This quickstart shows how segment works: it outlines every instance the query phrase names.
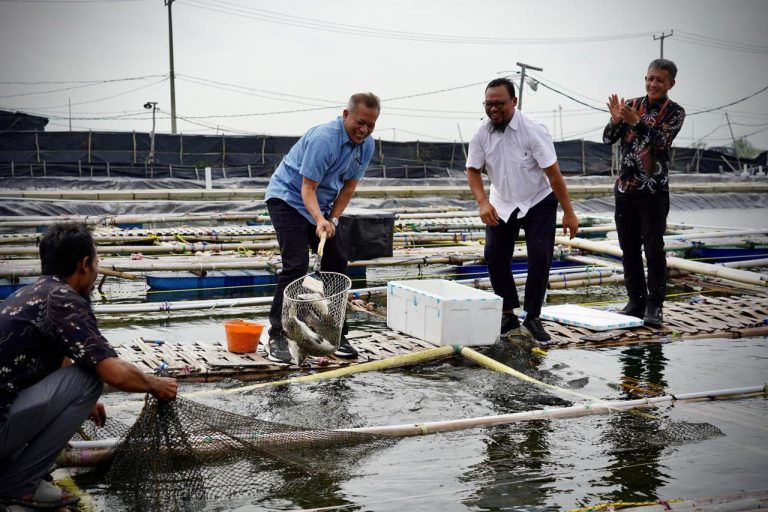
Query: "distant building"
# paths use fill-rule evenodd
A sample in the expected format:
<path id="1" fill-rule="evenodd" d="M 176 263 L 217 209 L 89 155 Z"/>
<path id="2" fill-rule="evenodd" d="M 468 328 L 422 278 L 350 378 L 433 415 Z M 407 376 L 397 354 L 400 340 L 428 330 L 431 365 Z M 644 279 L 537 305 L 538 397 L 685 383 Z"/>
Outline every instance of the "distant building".
<path id="1" fill-rule="evenodd" d="M 49 121 L 47 118 L 18 112 L 13 112 L 4 110 L 0 110 L 0 132 L 11 131 L 44 131 L 45 127 Z"/>

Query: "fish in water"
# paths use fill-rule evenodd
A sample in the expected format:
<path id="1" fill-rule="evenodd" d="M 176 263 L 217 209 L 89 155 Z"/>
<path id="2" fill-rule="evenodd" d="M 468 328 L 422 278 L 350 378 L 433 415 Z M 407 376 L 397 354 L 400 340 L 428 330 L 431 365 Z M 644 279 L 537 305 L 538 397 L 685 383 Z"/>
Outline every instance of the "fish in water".
<path id="1" fill-rule="evenodd" d="M 301 365 L 306 357 L 310 355 L 315 355 L 319 356 L 332 354 L 338 347 L 338 341 L 334 343 L 329 340 L 339 340 L 340 331 L 331 317 L 320 317 L 314 310 L 304 307 L 302 303 L 292 302 L 283 315 L 282 323 L 288 339 L 289 350 L 296 364 Z M 298 304 L 302 304 L 300 313 Z"/>

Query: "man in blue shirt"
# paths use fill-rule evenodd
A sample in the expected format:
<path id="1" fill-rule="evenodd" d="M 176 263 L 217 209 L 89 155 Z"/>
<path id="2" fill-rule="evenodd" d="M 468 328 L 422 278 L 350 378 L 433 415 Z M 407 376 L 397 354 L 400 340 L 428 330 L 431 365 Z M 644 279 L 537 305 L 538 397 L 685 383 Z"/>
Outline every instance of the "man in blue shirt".
<path id="1" fill-rule="evenodd" d="M 321 264 L 322 270 L 346 274 L 348 261 L 343 249 L 334 237 L 340 216 L 347 206 L 374 153 L 375 143 L 371 136 L 380 112 L 379 98 L 371 93 L 358 93 L 351 97 L 341 116 L 335 120 L 312 128 L 294 145 L 275 171 L 268 185 L 265 197 L 270 217 L 276 233 L 281 252 L 282 264 L 270 313 L 269 341 L 265 349 L 269 360 L 290 363 L 291 356 L 281 318 L 284 291 L 288 284 L 306 274 L 309 266 L 309 248 L 317 250 L 321 234 L 325 233 L 327 237 Z M 336 356 L 356 359 L 358 353 L 343 335 Z"/>

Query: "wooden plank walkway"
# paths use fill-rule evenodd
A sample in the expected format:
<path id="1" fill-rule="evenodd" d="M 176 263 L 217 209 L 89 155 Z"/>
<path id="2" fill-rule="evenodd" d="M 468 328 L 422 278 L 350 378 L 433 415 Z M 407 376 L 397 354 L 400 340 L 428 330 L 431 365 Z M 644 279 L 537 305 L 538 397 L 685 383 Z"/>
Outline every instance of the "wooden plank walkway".
<path id="1" fill-rule="evenodd" d="M 549 321 L 542 322 L 553 338 L 550 348 L 562 348 L 573 346 L 596 345 L 600 346 L 695 337 L 721 337 L 736 338 L 751 335 L 765 335 L 768 330 L 768 293 L 723 297 L 706 297 L 690 302 L 667 302 L 664 307 L 665 323 L 661 328 L 643 327 L 597 332 L 585 328 L 563 325 Z M 132 362 L 148 373 L 157 373 L 161 369 L 179 378 L 209 381 L 230 377 L 249 379 L 268 378 L 282 372 L 299 370 L 296 366 L 276 363 L 267 360 L 262 351 L 248 354 L 234 354 L 227 351 L 224 341 L 157 342 L 139 339 L 116 347 L 119 356 Z M 355 362 L 332 357 L 309 359 L 309 364 L 301 369 L 312 370 L 331 369 L 434 348 L 431 343 L 377 325 L 365 330 L 350 331 L 348 338 L 361 354 Z M 358 302 L 353 308 L 359 311 L 367 310 Z M 372 314 L 382 315 L 383 308 L 377 308 Z M 266 340 L 266 328 L 261 339 Z"/>
<path id="2" fill-rule="evenodd" d="M 146 373 L 164 373 L 182 379 L 214 381 L 229 377 L 252 379 L 269 377 L 277 373 L 298 370 L 297 366 L 272 362 L 266 358 L 261 343 L 257 352 L 241 354 L 232 353 L 227 350 L 225 341 L 157 342 L 141 338 L 115 347 L 120 357 L 135 364 Z M 347 337 L 358 350 L 360 354 L 356 361 L 352 361 L 331 356 L 327 357 L 309 358 L 302 369 L 312 370 L 319 369 L 332 369 L 419 351 L 436 347 L 428 342 L 386 329 L 367 331 L 350 331 Z M 266 341 L 266 328 L 261 341 Z"/>
<path id="3" fill-rule="evenodd" d="M 548 321 L 542 322 L 553 337 L 552 346 L 558 347 L 576 344 L 597 344 L 638 342 L 655 340 L 660 341 L 681 337 L 685 338 L 698 337 L 741 337 L 746 334 L 745 330 L 768 326 L 768 294 L 722 297 L 704 297 L 691 302 L 665 302 L 664 307 L 664 323 L 662 327 L 640 327 L 597 332 L 584 328 L 563 325 Z"/>

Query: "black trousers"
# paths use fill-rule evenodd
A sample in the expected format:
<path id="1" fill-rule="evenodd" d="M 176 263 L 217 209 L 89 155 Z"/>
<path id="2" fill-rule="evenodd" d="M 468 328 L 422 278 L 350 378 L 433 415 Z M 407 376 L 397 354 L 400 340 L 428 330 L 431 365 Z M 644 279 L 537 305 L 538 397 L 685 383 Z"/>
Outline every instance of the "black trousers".
<path id="1" fill-rule="evenodd" d="M 615 220 L 620 246 L 623 252 L 623 262 L 625 285 L 629 300 L 646 301 L 655 306 L 660 306 L 664 303 L 666 288 L 666 258 L 663 238 L 666 228 L 666 221 L 670 205 L 668 192 L 643 195 L 615 194 Z M 644 249 L 648 271 L 647 284 L 644 270 L 641 247 Z"/>
<path id="2" fill-rule="evenodd" d="M 520 306 L 518 295 L 511 269 L 512 259 L 515 243 L 521 226 L 524 230 L 528 255 L 528 275 L 525 287 L 524 308 L 528 316 L 535 318 L 540 315 L 547 288 L 549 272 L 553 255 L 557 208 L 558 202 L 555 195 L 553 192 L 530 209 L 523 218 L 516 219 L 517 209 L 507 221 L 502 221 L 496 226 L 486 226 L 486 243 L 484 252 L 494 293 L 503 298 L 503 311 L 507 312 Z"/>
<path id="3" fill-rule="evenodd" d="M 276 232 L 282 260 L 282 270 L 278 274 L 277 283 L 269 317 L 271 325 L 269 333 L 272 337 L 282 326 L 282 310 L 284 289 L 293 281 L 307 274 L 309 263 L 309 249 L 316 253 L 320 239 L 316 234 L 316 226 L 310 222 L 294 208 L 280 199 L 271 198 L 266 202 L 270 218 Z M 347 257 L 344 250 L 338 242 L 339 236 L 326 239 L 321 265 L 321 270 L 346 274 L 348 263 Z M 346 321 L 344 331 L 346 334 Z"/>

